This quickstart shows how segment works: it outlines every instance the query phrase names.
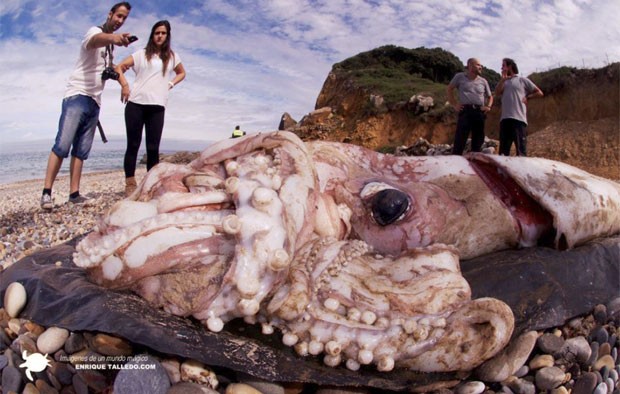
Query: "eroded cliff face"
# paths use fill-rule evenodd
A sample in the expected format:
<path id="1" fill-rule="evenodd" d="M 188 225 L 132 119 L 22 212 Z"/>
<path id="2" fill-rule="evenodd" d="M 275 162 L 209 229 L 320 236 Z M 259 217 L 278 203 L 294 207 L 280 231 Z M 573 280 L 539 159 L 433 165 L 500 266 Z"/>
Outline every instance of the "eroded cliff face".
<path id="1" fill-rule="evenodd" d="M 620 130 L 620 62 L 595 70 L 576 70 L 561 81 L 555 81 L 553 85 L 541 86 L 546 96 L 528 103 L 529 139 L 530 153 L 565 162 L 612 179 L 620 179 Z M 350 79 L 339 76 L 332 72 L 328 76 L 317 99 L 315 110 L 307 115 L 291 129 L 303 139 L 320 139 L 358 144 L 373 149 L 411 145 L 421 137 L 435 144 L 452 143 L 457 115 L 443 103 L 435 103 L 434 116 L 417 112 L 405 102 L 387 109 L 381 106 L 371 92 L 356 86 Z M 496 104 L 488 116 L 485 131 L 488 138 L 499 139 L 500 101 L 496 99 Z M 540 131 L 544 131 L 539 138 L 535 135 Z M 593 142 L 599 145 L 592 149 Z"/>
<path id="2" fill-rule="evenodd" d="M 321 136 L 326 139 L 342 141 L 344 139 L 363 142 L 365 146 L 372 148 L 384 146 L 407 145 L 422 137 L 433 143 L 450 143 L 453 137 L 456 117 L 454 113 L 439 119 L 414 113 L 411 107 L 404 103 L 394 108 L 373 108 L 372 92 L 356 86 L 352 80 L 330 71 L 316 102 L 315 110 L 331 108 L 331 116 L 326 118 L 324 109 L 320 120 L 311 113 L 299 123 L 300 128 L 307 127 L 303 131 L 312 133 L 317 127 L 322 129 Z M 579 70 L 574 74 L 570 75 L 541 99 L 531 100 L 528 109 L 529 131 L 532 134 L 557 121 L 590 121 L 600 119 L 618 117 L 620 110 L 620 93 L 619 74 L 620 64 L 616 64 L 596 70 Z M 496 104 L 488 116 L 486 127 L 487 136 L 497 139 L 500 115 L 500 101 L 496 99 Z M 442 107 L 446 103 L 435 103 L 435 109 Z"/>
<path id="3" fill-rule="evenodd" d="M 454 121 L 450 119 L 446 121 L 429 120 L 428 117 L 416 115 L 414 109 L 405 103 L 389 108 L 377 103 L 372 92 L 356 86 L 352 80 L 330 72 L 317 99 L 315 110 L 302 119 L 295 131 L 303 138 L 308 138 L 316 137 L 329 140 L 354 143 L 373 149 L 391 146 L 410 145 L 420 138 L 424 138 L 435 143 L 446 143 L 450 141 L 454 126 Z M 325 121 L 317 121 L 315 113 L 324 108 L 331 108 L 331 117 Z M 434 104 L 443 106 L 444 102 Z"/>

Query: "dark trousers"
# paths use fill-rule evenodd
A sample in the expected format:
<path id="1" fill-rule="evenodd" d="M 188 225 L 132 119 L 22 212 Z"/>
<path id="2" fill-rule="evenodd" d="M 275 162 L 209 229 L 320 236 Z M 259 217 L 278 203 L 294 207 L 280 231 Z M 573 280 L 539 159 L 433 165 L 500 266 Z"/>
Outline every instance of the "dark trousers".
<path id="1" fill-rule="evenodd" d="M 516 151 L 516 156 L 527 156 L 526 151 L 527 126 L 524 122 L 511 118 L 500 120 L 499 154 L 502 155 L 510 156 L 511 147 L 514 142 Z"/>
<path id="2" fill-rule="evenodd" d="M 466 106 L 458 114 L 457 124 L 453 148 L 452 153 L 456 155 L 462 155 L 470 132 L 471 132 L 471 152 L 480 152 L 485 139 L 484 128 L 486 114 L 478 107 Z"/>
<path id="3" fill-rule="evenodd" d="M 125 118 L 127 142 L 127 146 L 124 158 L 124 169 L 126 177 L 134 177 L 138 152 L 140 147 L 142 136 L 142 129 L 145 129 L 147 157 L 147 170 L 149 170 L 159 162 L 159 149 L 164 123 L 165 107 L 157 105 L 144 105 L 128 102 L 125 108 Z"/>

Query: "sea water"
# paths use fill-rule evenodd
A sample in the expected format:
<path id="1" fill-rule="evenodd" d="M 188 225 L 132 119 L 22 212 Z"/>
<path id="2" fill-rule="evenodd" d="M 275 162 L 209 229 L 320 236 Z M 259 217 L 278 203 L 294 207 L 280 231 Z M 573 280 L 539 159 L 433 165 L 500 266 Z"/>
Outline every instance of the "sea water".
<path id="1" fill-rule="evenodd" d="M 53 141 L 39 141 L 25 142 L 9 142 L 0 144 L 0 184 L 5 184 L 34 179 L 44 179 L 47 162 Z M 89 157 L 84 163 L 83 169 L 84 173 L 113 170 L 122 170 L 126 139 L 119 137 L 110 137 L 108 142 L 104 144 L 96 135 Z M 167 140 L 163 139 L 160 146 L 160 153 L 168 154 L 180 151 L 187 151 L 194 152 L 202 150 L 212 143 L 212 141 L 180 140 Z M 58 176 L 68 175 L 70 158 L 66 158 L 63 162 Z M 145 143 L 143 140 L 138 155 L 138 163 L 145 153 Z"/>

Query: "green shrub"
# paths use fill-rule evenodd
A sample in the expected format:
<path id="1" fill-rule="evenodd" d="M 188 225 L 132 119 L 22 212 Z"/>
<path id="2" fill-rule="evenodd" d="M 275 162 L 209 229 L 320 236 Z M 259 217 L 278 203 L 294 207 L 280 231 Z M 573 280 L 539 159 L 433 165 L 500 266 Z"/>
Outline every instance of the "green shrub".
<path id="1" fill-rule="evenodd" d="M 544 72 L 533 73 L 528 77 L 546 94 L 550 94 L 561 90 L 575 81 L 577 77 L 577 68 L 564 66 Z"/>
<path id="2" fill-rule="evenodd" d="M 394 154 L 396 151 L 396 147 L 394 146 L 382 146 L 378 148 L 375 150 L 379 153 L 386 154 Z"/>
<path id="3" fill-rule="evenodd" d="M 334 65 L 332 71 L 350 76 L 358 86 L 366 90 L 370 93 L 383 96 L 385 105 L 389 108 L 400 102 L 406 102 L 415 94 L 431 95 L 435 102 L 443 104 L 447 99 L 446 91 L 447 85 L 455 74 L 464 70 L 464 65 L 455 55 L 440 48 L 429 49 L 423 47 L 412 49 L 388 45 L 365 52 L 359 54 Z M 483 75 L 489 82 L 494 87 L 500 78 L 499 74 L 483 67 Z M 369 108 L 370 113 L 374 113 L 378 110 Z"/>
<path id="4" fill-rule="evenodd" d="M 334 65 L 333 70 L 351 71 L 363 69 L 399 69 L 411 75 L 415 75 L 435 82 L 444 83 L 448 83 L 456 72 L 462 71 L 464 66 L 460 60 L 453 54 L 440 48 L 435 48 L 431 49 L 422 47 L 413 49 L 409 49 L 392 45 L 387 45 L 354 56 Z"/>

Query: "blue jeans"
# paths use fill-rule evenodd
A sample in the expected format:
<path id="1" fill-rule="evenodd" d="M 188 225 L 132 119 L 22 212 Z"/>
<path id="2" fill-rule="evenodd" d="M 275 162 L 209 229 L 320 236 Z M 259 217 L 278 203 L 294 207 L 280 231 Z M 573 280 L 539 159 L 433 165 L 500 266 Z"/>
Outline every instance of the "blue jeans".
<path id="1" fill-rule="evenodd" d="M 99 107 L 94 99 L 88 96 L 82 95 L 74 95 L 63 99 L 61 116 L 59 122 L 58 130 L 52 151 L 58 156 L 62 158 L 67 158 L 71 147 L 71 155 L 79 159 L 84 160 L 88 158 L 92 144 L 99 115 Z"/>

